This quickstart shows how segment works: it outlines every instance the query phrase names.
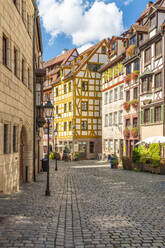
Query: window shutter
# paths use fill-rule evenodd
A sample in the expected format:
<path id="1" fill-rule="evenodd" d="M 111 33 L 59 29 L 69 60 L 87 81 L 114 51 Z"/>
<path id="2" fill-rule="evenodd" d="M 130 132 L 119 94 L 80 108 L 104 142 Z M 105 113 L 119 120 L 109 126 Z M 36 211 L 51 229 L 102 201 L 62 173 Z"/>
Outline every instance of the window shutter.
<path id="1" fill-rule="evenodd" d="M 154 123 L 154 107 L 151 107 L 150 110 L 150 123 Z"/>
<path id="2" fill-rule="evenodd" d="M 161 107 L 161 120 L 163 123 L 164 119 L 164 104 L 162 104 Z"/>
<path id="3" fill-rule="evenodd" d="M 141 110 L 141 124 L 144 124 L 144 110 Z"/>

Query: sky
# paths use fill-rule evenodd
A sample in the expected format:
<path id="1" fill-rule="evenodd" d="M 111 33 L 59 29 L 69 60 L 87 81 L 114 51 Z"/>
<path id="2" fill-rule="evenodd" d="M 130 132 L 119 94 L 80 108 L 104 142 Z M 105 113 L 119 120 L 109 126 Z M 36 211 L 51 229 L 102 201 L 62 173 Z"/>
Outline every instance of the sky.
<path id="1" fill-rule="evenodd" d="M 92 45 L 105 38 L 110 38 L 114 35 L 120 35 L 123 31 L 128 29 L 137 19 L 145 8 L 149 0 L 37 0 L 41 20 L 41 24 L 43 45 L 43 60 L 46 61 L 62 53 L 63 48 L 69 50 L 76 47 L 80 53 Z"/>

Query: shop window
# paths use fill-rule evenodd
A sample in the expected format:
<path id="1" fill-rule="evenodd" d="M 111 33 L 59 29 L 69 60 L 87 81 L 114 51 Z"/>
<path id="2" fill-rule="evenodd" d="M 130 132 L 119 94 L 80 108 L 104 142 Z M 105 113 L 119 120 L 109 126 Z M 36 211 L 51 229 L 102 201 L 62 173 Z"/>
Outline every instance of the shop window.
<path id="1" fill-rule="evenodd" d="M 90 142 L 90 153 L 94 153 L 94 142 Z"/>

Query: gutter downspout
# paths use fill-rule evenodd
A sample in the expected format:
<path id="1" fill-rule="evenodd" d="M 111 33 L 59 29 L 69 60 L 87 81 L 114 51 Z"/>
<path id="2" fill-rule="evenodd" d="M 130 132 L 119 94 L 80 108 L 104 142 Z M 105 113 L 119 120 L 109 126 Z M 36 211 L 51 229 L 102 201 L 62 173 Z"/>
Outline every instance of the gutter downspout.
<path id="1" fill-rule="evenodd" d="M 36 20 L 38 12 L 36 6 L 34 8 L 34 14 L 33 31 L 33 179 L 35 183 L 36 181 L 36 172 L 35 168 L 36 152 L 36 76 L 35 71 L 36 67 L 35 65 L 36 61 L 34 60 L 36 60 L 35 55 L 35 41 L 36 25 Z"/>
<path id="2" fill-rule="evenodd" d="M 164 59 L 163 64 L 163 101 L 164 107 L 163 122 L 163 136 L 165 136 L 165 37 L 163 29 L 162 32 L 162 39 L 163 43 L 162 41 L 163 47 L 163 61 Z"/>

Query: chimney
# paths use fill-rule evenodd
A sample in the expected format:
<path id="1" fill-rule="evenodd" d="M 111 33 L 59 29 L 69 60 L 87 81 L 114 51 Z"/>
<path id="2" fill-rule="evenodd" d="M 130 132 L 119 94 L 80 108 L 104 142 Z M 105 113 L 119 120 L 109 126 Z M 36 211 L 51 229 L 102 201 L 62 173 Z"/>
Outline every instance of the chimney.
<path id="1" fill-rule="evenodd" d="M 67 49 L 63 49 L 62 51 L 62 55 L 63 54 L 69 50 Z"/>
<path id="2" fill-rule="evenodd" d="M 146 6 L 146 9 L 150 8 L 153 3 L 152 1 L 149 1 Z"/>

